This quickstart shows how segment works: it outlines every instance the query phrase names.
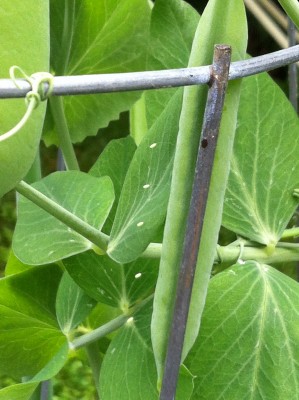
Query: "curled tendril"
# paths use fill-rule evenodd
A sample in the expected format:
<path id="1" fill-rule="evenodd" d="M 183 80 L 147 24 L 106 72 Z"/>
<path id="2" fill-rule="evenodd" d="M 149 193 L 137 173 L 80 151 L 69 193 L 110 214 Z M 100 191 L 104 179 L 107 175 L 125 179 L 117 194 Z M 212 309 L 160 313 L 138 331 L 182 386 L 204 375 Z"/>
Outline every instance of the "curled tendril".
<path id="1" fill-rule="evenodd" d="M 23 117 L 15 127 L 0 136 L 0 142 L 5 140 L 11 137 L 17 133 L 26 123 L 30 117 L 34 109 L 43 101 L 47 100 L 51 94 L 53 90 L 53 75 L 47 72 L 41 72 L 35 73 L 29 76 L 18 66 L 12 66 L 9 71 L 10 77 L 14 83 L 17 88 L 21 89 L 17 81 L 16 74 L 16 70 L 20 73 L 22 78 L 26 80 L 31 86 L 31 90 L 27 94 L 25 98 L 26 105 L 27 109 Z"/>

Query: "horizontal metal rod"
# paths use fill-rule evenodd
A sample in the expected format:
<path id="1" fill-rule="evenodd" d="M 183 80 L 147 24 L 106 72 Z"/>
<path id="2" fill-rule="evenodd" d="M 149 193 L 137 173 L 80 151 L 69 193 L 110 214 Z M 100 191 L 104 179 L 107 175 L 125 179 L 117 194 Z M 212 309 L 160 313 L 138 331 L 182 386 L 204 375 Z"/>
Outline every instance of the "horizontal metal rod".
<path id="1" fill-rule="evenodd" d="M 203 84 L 209 83 L 210 77 L 210 66 L 154 71 L 121 73 L 71 76 L 60 76 L 54 77 L 54 85 L 52 95 L 56 96 L 77 95 L 116 92 L 153 89 L 173 87 Z M 229 76 L 229 80 L 233 80 L 271 70 L 299 61 L 299 45 L 286 49 L 242 61 L 238 61 L 231 64 Z M 27 92 L 31 90 L 30 84 L 23 79 L 17 79 L 16 81 L 20 88 L 17 88 L 14 82 L 9 79 L 0 79 L 0 98 L 21 98 L 26 96 Z"/>

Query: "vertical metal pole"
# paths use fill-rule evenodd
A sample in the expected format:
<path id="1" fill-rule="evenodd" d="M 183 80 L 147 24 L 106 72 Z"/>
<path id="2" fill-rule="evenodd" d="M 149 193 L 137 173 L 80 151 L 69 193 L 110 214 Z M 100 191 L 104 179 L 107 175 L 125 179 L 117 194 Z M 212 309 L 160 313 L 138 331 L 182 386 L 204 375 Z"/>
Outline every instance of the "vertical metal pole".
<path id="1" fill-rule="evenodd" d="M 289 99 L 295 110 L 298 114 L 298 85 L 297 64 L 293 63 L 288 65 L 288 79 L 289 95 Z M 295 25 L 292 20 L 288 16 L 288 31 L 289 47 L 296 46 L 296 34 L 297 30 Z M 299 208 L 297 208 L 295 216 L 295 223 L 298 227 L 298 222 Z M 297 261 L 296 265 L 297 281 L 299 281 L 299 264 Z M 297 241 L 298 243 L 298 238 Z"/>
<path id="2" fill-rule="evenodd" d="M 190 207 L 185 234 L 183 256 L 181 266 L 176 295 L 176 299 L 166 358 L 165 367 L 160 396 L 160 400 L 174 400 L 175 396 L 185 333 L 198 253 L 208 195 L 213 164 L 223 108 L 225 93 L 227 85 L 229 71 L 231 52 L 231 48 L 226 45 L 215 45 L 213 63 L 211 70 L 210 88 L 208 94 L 201 137 L 199 146 L 191 199 Z"/>
<path id="3" fill-rule="evenodd" d="M 66 170 L 66 166 L 64 160 L 64 158 L 62 152 L 60 148 L 58 148 L 57 157 L 57 171 L 64 171 Z"/>
<path id="4" fill-rule="evenodd" d="M 50 400 L 52 397 L 53 393 L 52 388 L 52 384 L 51 380 L 47 380 L 49 381 L 43 381 L 41 384 L 41 389 L 40 400 Z"/>
<path id="5" fill-rule="evenodd" d="M 289 93 L 289 99 L 297 113 L 298 111 L 298 91 L 297 64 L 293 63 L 288 66 L 288 71 Z M 290 18 L 288 18 L 288 29 L 289 47 L 295 46 L 296 44 L 296 31 L 297 33 L 296 27 Z"/>

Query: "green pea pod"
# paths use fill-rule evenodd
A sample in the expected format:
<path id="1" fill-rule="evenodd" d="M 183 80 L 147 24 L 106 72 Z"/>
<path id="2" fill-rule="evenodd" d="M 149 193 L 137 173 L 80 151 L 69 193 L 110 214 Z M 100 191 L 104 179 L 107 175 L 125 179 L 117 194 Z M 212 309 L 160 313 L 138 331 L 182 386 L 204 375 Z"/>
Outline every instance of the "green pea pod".
<path id="1" fill-rule="evenodd" d="M 152 341 L 158 373 L 158 387 L 162 378 L 177 283 L 179 268 L 181 259 L 185 228 L 189 205 L 198 146 L 206 99 L 207 87 L 201 85 L 197 87 L 185 87 L 174 165 L 170 197 L 165 228 L 159 275 L 155 296 L 151 329 L 152 333 Z M 208 283 L 215 254 L 222 213 L 222 208 L 229 171 L 229 162 L 232 151 L 240 91 L 240 81 L 229 83 L 212 174 L 211 183 L 198 260 L 197 271 L 195 279 L 185 339 L 182 362 L 193 344 L 198 334 L 202 311 L 204 306 Z M 238 60 L 245 57 L 247 38 L 247 23 L 243 0 L 210 0 L 199 22 L 193 43 L 189 63 L 190 67 L 210 64 L 213 57 L 214 44 L 228 44 L 232 46 L 233 60 Z"/>
<path id="2" fill-rule="evenodd" d="M 24 0 L 1 0 L 0 15 L 0 34 L 1 38 L 0 49 L 0 78 L 8 78 L 10 67 L 16 65 L 20 67 L 29 75 L 42 71 L 48 71 L 49 67 L 49 6 L 48 1 Z M 35 158 L 42 130 L 46 104 L 43 104 L 33 111 L 33 115 L 18 132 L 4 140 L 0 141 L 0 198 L 15 186 L 27 173 Z M 0 110 L 1 120 L 0 135 L 4 134 L 18 124 L 26 112 L 26 107 L 24 99 L 10 99 L 0 101 Z"/>
<path id="3" fill-rule="evenodd" d="M 285 11 L 292 20 L 298 29 L 299 29 L 299 5 L 298 0 L 279 0 L 279 2 L 284 9 Z"/>

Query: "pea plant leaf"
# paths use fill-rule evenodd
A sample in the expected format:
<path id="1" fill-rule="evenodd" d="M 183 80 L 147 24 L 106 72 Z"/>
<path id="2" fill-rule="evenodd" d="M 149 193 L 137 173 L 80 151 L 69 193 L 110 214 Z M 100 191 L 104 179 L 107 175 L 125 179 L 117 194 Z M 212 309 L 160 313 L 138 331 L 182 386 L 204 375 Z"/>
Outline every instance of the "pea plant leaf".
<path id="1" fill-rule="evenodd" d="M 137 258 L 152 240 L 155 233 L 164 221 L 169 193 L 172 166 L 175 147 L 182 96 L 182 89 L 166 91 L 152 91 L 146 95 L 146 105 L 149 122 L 152 126 L 139 146 L 131 164 L 124 184 L 111 234 L 111 239 L 108 249 L 109 255 L 118 262 L 129 262 Z M 154 6 L 151 24 L 151 49 L 149 58 L 148 69 L 154 69 L 182 67 L 187 66 L 193 37 L 198 19 L 198 14 L 186 3 L 174 0 L 169 2 L 157 1 Z M 173 52 L 170 60 L 167 55 L 169 51 Z M 176 59 L 173 55 L 178 52 Z M 154 113 L 156 118 L 151 117 Z"/>
<path id="2" fill-rule="evenodd" d="M 55 72 L 62 75 L 101 74 L 140 71 L 145 69 L 148 36 L 149 32 L 150 7 L 147 1 L 141 0 L 93 0 L 82 3 L 71 0 L 65 2 L 53 0 L 49 3 L 51 7 L 51 65 Z M 120 112 L 128 110 L 139 97 L 141 93 L 135 92 L 127 92 L 125 93 L 117 93 L 64 98 L 64 109 L 73 142 L 80 142 L 88 135 L 95 135 L 99 128 L 107 126 L 112 119 L 117 119 Z M 52 136 L 46 135 L 46 143 L 58 142 Z"/>
<path id="3" fill-rule="evenodd" d="M 54 377 L 62 368 L 67 360 L 69 350 L 69 346 L 68 342 L 65 342 L 61 348 L 54 354 L 53 355 L 49 362 L 29 381 L 36 382 L 40 382 L 48 380 Z"/>
<path id="4" fill-rule="evenodd" d="M 56 303 L 56 313 L 58 322 L 62 332 L 67 335 L 83 321 L 88 315 L 96 304 L 74 281 L 67 272 L 65 272 L 60 282 L 57 294 Z"/>
<path id="5" fill-rule="evenodd" d="M 270 266 L 251 261 L 243 265 L 236 265 L 217 275 L 210 282 L 209 289 L 200 332 L 197 340 L 186 362 L 187 366 L 196 377 L 194 394 L 192 400 L 204 399 L 209 400 L 221 399 L 226 400 L 248 399 L 252 400 L 282 398 L 296 400 L 299 388 L 299 351 L 298 347 L 299 299 L 298 283 Z"/>
<path id="6" fill-rule="evenodd" d="M 21 198 L 19 204 L 19 215 L 13 239 L 13 247 L 15 254 L 20 260 L 26 264 L 34 265 L 50 263 L 61 259 L 87 250 L 93 247 L 92 243 L 88 240 L 27 199 Z M 38 190 L 61 206 L 92 226 L 100 230 L 102 227 L 111 209 L 114 199 L 114 192 L 112 183 L 109 177 L 96 178 L 82 172 L 74 171 L 68 171 L 66 172 L 57 172 L 50 175 L 33 185 Z"/>
<path id="7" fill-rule="evenodd" d="M 0 280 L 0 309 L 1 313 L 0 326 L 0 341 L 1 345 L 0 358 L 0 374 L 6 374 L 18 378 L 25 376 L 32 376 L 38 373 L 66 344 L 66 339 L 58 327 L 55 314 L 55 301 L 58 284 L 61 277 L 60 268 L 52 265 L 33 268 L 29 270 Z"/>
<path id="8" fill-rule="evenodd" d="M 17 384 L 4 388 L 0 390 L 0 400 L 30 400 L 32 395 L 36 388 L 38 384 L 37 382 L 31 382 L 29 383 L 23 383 Z"/>
<path id="9" fill-rule="evenodd" d="M 153 238 L 156 232 L 164 221 L 169 194 L 174 152 L 178 127 L 182 91 L 177 91 L 165 108 L 163 112 L 144 138 L 138 147 L 131 162 L 122 190 L 111 234 L 108 250 L 109 256 L 118 262 L 125 263 L 132 261 L 138 257 L 145 249 Z"/>
<path id="10" fill-rule="evenodd" d="M 13 251 L 11 250 L 6 264 L 5 267 L 5 276 L 13 275 L 27 270 L 31 268 L 32 266 L 22 263 L 15 255 Z"/>
<path id="11" fill-rule="evenodd" d="M 150 336 L 150 321 L 152 310 L 151 305 L 147 305 L 132 318 L 129 319 L 118 335 L 113 338 L 105 356 L 102 366 L 100 376 L 100 394 L 102 400 L 113 400 L 117 399 L 128 400 L 158 400 L 159 397 L 156 385 L 157 377 Z M 183 366 L 180 372 L 176 400 L 190 400 L 193 389 L 193 377 L 189 371 Z M 111 385 L 111 381 L 119 383 L 116 385 Z"/>
<path id="12" fill-rule="evenodd" d="M 32 400 L 31 396 L 34 391 L 39 383 L 40 382 L 51 379 L 53 377 L 59 372 L 65 363 L 67 359 L 68 353 L 68 345 L 66 342 L 58 351 L 56 354 L 54 354 L 46 366 L 33 377 L 29 382 L 13 385 L 0 390 L 0 400 Z"/>
<path id="13" fill-rule="evenodd" d="M 127 136 L 127 137 L 110 141 L 104 149 L 100 156 L 90 170 L 89 174 L 96 177 L 109 176 L 113 183 L 115 195 L 115 201 L 103 228 L 104 232 L 109 234 L 112 226 L 121 191 L 125 178 L 127 172 L 137 146 L 131 136 Z"/>
<path id="14" fill-rule="evenodd" d="M 276 244 L 295 210 L 298 203 L 292 194 L 294 189 L 299 187 L 299 160 L 297 156 L 299 149 L 299 120 L 291 105 L 279 87 L 265 74 L 261 74 L 243 80 L 238 119 L 238 123 L 229 179 L 224 206 L 223 225 L 229 229 L 245 237 L 266 245 Z"/>
<path id="15" fill-rule="evenodd" d="M 49 7 L 48 2 L 26 2 L 19 0 L 12 2 L 8 0 L 2 0 L 0 7 L 0 31 L 1 37 L 0 54 L 1 58 L 0 73 L 0 78 L 8 78 L 10 66 L 18 65 L 29 75 L 41 71 L 48 71 L 49 65 Z M 42 104 L 34 111 L 32 116 L 20 131 L 2 141 L 0 136 L 0 162 L 1 166 L 0 179 L 0 198 L 15 186 L 28 172 L 35 158 L 42 130 L 46 104 Z M 10 130 L 21 120 L 26 110 L 24 99 L 9 99 L 0 101 L 1 129 L 0 135 Z M 39 42 L 38 46 L 32 45 Z"/>
<path id="16" fill-rule="evenodd" d="M 199 19 L 199 15 L 194 8 L 185 2 L 180 0 L 156 0 L 152 13 L 150 29 L 150 46 L 147 64 L 147 70 L 153 70 L 183 68 L 187 67 L 194 36 Z M 181 88 L 172 88 L 169 89 L 145 91 L 146 117 L 148 127 L 151 127 L 172 97 Z"/>
<path id="17" fill-rule="evenodd" d="M 92 251 L 90 251 L 65 259 L 63 262 L 65 267 L 72 278 L 87 294 L 97 301 L 115 307 L 119 308 L 125 313 L 132 305 L 148 296 L 152 292 L 157 279 L 158 269 L 158 260 L 140 259 L 128 264 L 118 264 L 112 260 L 107 256 L 101 256 Z"/>

